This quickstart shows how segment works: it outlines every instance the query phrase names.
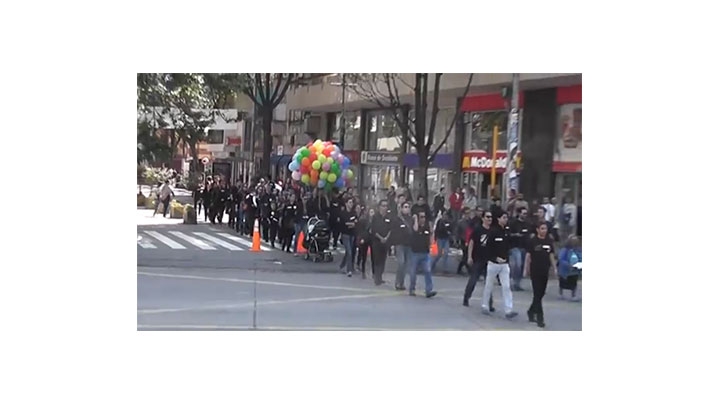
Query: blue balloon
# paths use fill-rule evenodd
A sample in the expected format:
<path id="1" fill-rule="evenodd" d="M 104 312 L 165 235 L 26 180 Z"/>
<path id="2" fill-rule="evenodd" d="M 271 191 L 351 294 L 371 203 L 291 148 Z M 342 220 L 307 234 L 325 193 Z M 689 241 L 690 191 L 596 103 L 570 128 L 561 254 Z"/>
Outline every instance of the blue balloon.
<path id="1" fill-rule="evenodd" d="M 342 167 L 343 169 L 347 169 L 350 165 L 350 160 L 348 158 L 344 158 L 346 159 L 342 162 Z"/>
<path id="2" fill-rule="evenodd" d="M 321 179 L 318 182 L 318 187 L 321 188 L 325 187 L 326 183 L 326 181 Z"/>
<path id="3" fill-rule="evenodd" d="M 338 178 L 335 183 L 335 187 L 342 188 L 345 186 L 345 183 L 343 178 Z"/>
<path id="4" fill-rule="evenodd" d="M 289 167 L 288 167 L 290 171 L 296 171 L 300 168 L 298 163 L 294 160 L 289 164 Z"/>

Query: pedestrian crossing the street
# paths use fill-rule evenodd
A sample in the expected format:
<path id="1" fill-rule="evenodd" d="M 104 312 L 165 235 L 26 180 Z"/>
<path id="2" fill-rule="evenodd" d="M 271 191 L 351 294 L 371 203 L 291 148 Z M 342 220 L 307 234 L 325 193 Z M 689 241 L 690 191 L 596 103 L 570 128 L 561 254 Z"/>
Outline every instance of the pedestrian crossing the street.
<path id="1" fill-rule="evenodd" d="M 194 232 L 172 231 L 139 231 L 137 243 L 139 248 L 146 249 L 168 249 L 179 250 L 198 249 L 206 251 L 226 250 L 229 251 L 250 251 L 252 246 L 252 242 L 243 238 L 229 234 L 220 232 Z M 260 251 L 271 251 L 271 247 L 262 245 Z"/>

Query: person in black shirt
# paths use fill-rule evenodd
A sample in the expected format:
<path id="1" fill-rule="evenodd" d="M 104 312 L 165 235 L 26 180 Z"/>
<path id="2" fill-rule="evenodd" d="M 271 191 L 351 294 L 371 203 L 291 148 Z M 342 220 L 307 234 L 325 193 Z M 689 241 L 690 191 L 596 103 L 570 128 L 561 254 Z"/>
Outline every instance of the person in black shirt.
<path id="1" fill-rule="evenodd" d="M 489 233 L 487 239 L 487 255 L 488 261 L 483 298 L 482 311 L 485 314 L 490 314 L 488 306 L 495 279 L 499 275 L 505 309 L 505 317 L 511 319 L 517 316 L 517 312 L 513 311 L 512 293 L 510 289 L 509 272 L 509 265 L 508 265 L 510 245 L 510 233 L 507 227 L 508 215 L 504 212 L 500 212 L 496 218 L 498 226 L 492 228 Z"/>
<path id="2" fill-rule="evenodd" d="M 388 200 L 380 200 L 378 207 L 378 212 L 372 219 L 370 231 L 372 237 L 371 252 L 375 285 L 380 285 L 384 283 L 382 279 L 388 252 L 389 240 L 392 233 L 392 221 L 387 211 L 388 207 Z"/>
<path id="3" fill-rule="evenodd" d="M 339 216 L 339 226 L 342 237 L 342 244 L 345 250 L 345 254 L 341 262 L 340 267 L 341 271 L 346 266 L 346 273 L 348 277 L 352 276 L 353 265 L 355 257 L 354 251 L 356 231 L 358 217 L 355 211 L 354 202 L 353 198 L 349 198 L 345 204 L 345 209 L 340 211 Z"/>
<path id="4" fill-rule="evenodd" d="M 510 243 L 511 248 L 509 262 L 511 274 L 511 291 L 523 291 L 521 284 L 523 273 L 526 248 L 530 235 L 534 232 L 531 224 L 527 219 L 528 210 L 523 207 L 517 209 L 518 217 L 510 223 L 510 230 L 511 234 Z"/>
<path id="5" fill-rule="evenodd" d="M 204 211 L 204 219 L 207 223 L 208 217 L 211 212 L 211 205 L 212 197 L 211 199 L 212 182 L 208 181 L 202 191 L 202 203 Z"/>
<path id="6" fill-rule="evenodd" d="M 372 237 L 370 233 L 370 225 L 375 214 L 375 210 L 371 208 L 366 212 L 363 207 L 360 207 L 359 213 L 360 216 L 359 221 L 356 227 L 358 244 L 357 264 L 360 268 L 363 280 L 366 278 L 366 264 L 368 252 L 371 243 Z M 374 271 L 374 270 L 371 256 L 371 270 Z"/>
<path id="7" fill-rule="evenodd" d="M 340 214 L 342 206 L 342 200 L 339 194 L 337 189 L 334 189 L 332 199 L 330 200 L 329 215 L 329 225 L 332 232 L 333 242 L 333 249 L 337 249 L 339 237 L 343 228 L 343 226 L 340 220 Z"/>
<path id="8" fill-rule="evenodd" d="M 237 220 L 237 213 L 236 209 L 238 194 L 238 188 L 236 185 L 232 185 L 229 190 L 229 195 L 227 203 L 227 211 L 229 218 L 228 225 L 231 229 L 235 228 L 235 224 Z"/>
<path id="9" fill-rule="evenodd" d="M 430 266 L 430 249 L 431 229 L 427 219 L 426 214 L 422 212 L 413 216 L 414 221 L 412 235 L 410 239 L 410 248 L 412 252 L 412 257 L 408 269 L 410 278 L 409 293 L 410 296 L 415 296 L 416 274 L 418 268 L 424 273 L 425 281 L 425 294 L 428 299 L 438 294 L 433 289 L 433 284 Z"/>
<path id="10" fill-rule="evenodd" d="M 307 195 L 298 200 L 293 193 L 290 197 L 290 201 L 296 206 L 295 212 L 296 212 L 294 228 L 294 239 L 293 243 L 294 251 L 297 253 L 300 234 L 304 231 L 310 217 L 310 215 L 307 210 L 312 206 Z"/>
<path id="11" fill-rule="evenodd" d="M 430 208 L 425 201 L 424 196 L 418 196 L 418 202 L 412 206 L 411 211 L 411 215 L 416 215 L 421 212 L 425 214 L 428 222 L 432 221 L 432 213 Z"/>
<path id="12" fill-rule="evenodd" d="M 438 247 L 438 254 L 433 260 L 431 268 L 433 272 L 437 264 L 442 258 L 443 261 L 443 273 L 448 273 L 448 261 L 450 242 L 450 236 L 452 229 L 452 225 L 450 221 L 449 213 L 448 211 L 444 211 L 441 218 L 435 224 L 434 236 Z"/>
<path id="13" fill-rule="evenodd" d="M 395 247 L 398 266 L 396 272 L 395 289 L 400 291 L 405 289 L 405 279 L 406 269 L 410 262 L 412 253 L 410 249 L 410 242 L 413 230 L 414 220 L 410 213 L 410 204 L 406 202 L 402 202 L 400 206 L 400 215 L 395 218 L 393 229 L 393 240 Z"/>
<path id="14" fill-rule="evenodd" d="M 472 231 L 468 245 L 469 258 L 468 263 L 470 267 L 470 276 L 465 291 L 463 302 L 463 306 L 469 306 L 469 300 L 472 295 L 478 281 L 482 277 L 487 278 L 487 269 L 488 255 L 487 244 L 489 235 L 491 231 L 493 218 L 490 211 L 484 211 L 479 216 L 482 222 L 482 225 L 475 227 Z M 494 312 L 492 297 L 490 294 L 489 301 L 490 312 Z"/>
<path id="15" fill-rule="evenodd" d="M 552 269 L 557 277 L 558 273 L 554 256 L 554 240 L 548 234 L 548 225 L 545 223 L 540 223 L 537 228 L 535 236 L 530 239 L 527 246 L 528 250 L 526 255 L 524 271 L 526 277 L 530 276 L 532 282 L 533 292 L 533 299 L 532 304 L 527 312 L 528 318 L 530 322 L 536 322 L 539 327 L 545 327 L 542 305 L 542 299 L 545 294 L 549 275 L 549 270 Z"/>
<path id="16" fill-rule="evenodd" d="M 435 197 L 433 201 L 433 212 L 434 218 L 438 216 L 440 212 L 445 210 L 445 188 L 441 187 L 439 192 Z"/>
<path id="17" fill-rule="evenodd" d="M 219 224 L 222 224 L 223 217 L 225 212 L 227 208 L 227 204 L 229 197 L 229 190 L 226 185 L 224 181 L 222 181 L 219 190 L 218 197 L 218 201 L 216 210 L 217 216 L 217 220 Z"/>
<path id="18" fill-rule="evenodd" d="M 282 216 L 280 225 L 282 234 L 281 237 L 282 240 L 281 249 L 291 254 L 291 245 L 292 245 L 298 211 L 298 207 L 295 203 L 295 196 L 291 194 L 289 200 L 282 211 Z"/>
<path id="19" fill-rule="evenodd" d="M 270 203 L 269 222 L 269 236 L 271 247 L 275 249 L 275 241 L 278 234 L 279 223 L 280 221 L 280 214 L 277 208 L 276 202 L 274 201 Z"/>
<path id="20" fill-rule="evenodd" d="M 266 192 L 264 187 L 260 190 L 259 207 L 261 222 L 262 232 L 262 236 L 265 242 L 269 242 L 270 236 L 270 219 L 271 203 L 275 202 L 275 196 Z"/>
<path id="21" fill-rule="evenodd" d="M 257 192 L 254 188 L 250 193 L 247 194 L 244 201 L 245 205 L 244 215 L 246 227 L 245 226 L 245 231 L 247 235 L 252 236 L 253 229 L 255 220 L 257 216 L 258 206 Z"/>
<path id="22" fill-rule="evenodd" d="M 456 237 L 460 244 L 460 247 L 462 251 L 462 257 L 458 265 L 457 270 L 457 275 L 463 274 L 462 268 L 465 267 L 470 271 L 470 267 L 467 262 L 468 258 L 468 248 L 469 238 L 472 232 L 472 229 L 470 223 L 471 215 L 474 216 L 474 211 L 469 210 L 468 208 L 464 208 L 456 228 Z"/>
<path id="23" fill-rule="evenodd" d="M 214 183 L 210 191 L 210 220 L 212 224 L 215 224 L 218 216 L 218 207 L 220 199 L 220 187 L 218 183 Z"/>

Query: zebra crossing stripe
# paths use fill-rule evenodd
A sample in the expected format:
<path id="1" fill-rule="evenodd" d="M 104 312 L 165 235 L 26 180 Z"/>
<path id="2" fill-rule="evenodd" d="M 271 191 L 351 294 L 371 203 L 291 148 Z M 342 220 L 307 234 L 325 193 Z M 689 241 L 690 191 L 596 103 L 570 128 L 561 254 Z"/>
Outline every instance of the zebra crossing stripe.
<path id="1" fill-rule="evenodd" d="M 202 232 L 194 232 L 194 234 L 200 237 L 210 241 L 218 245 L 226 248 L 232 251 L 244 250 L 241 248 L 236 246 L 225 241 L 215 237 Z"/>
<path id="2" fill-rule="evenodd" d="M 170 231 L 169 233 L 173 234 L 173 235 L 182 239 L 198 247 L 203 250 L 216 250 L 215 247 L 209 245 L 205 242 L 199 239 L 186 235 L 181 232 L 177 231 Z"/>
<path id="3" fill-rule="evenodd" d="M 163 235 L 155 231 L 145 231 L 146 234 L 154 238 L 168 246 L 173 249 L 186 249 L 186 247 Z"/>
<path id="4" fill-rule="evenodd" d="M 217 235 L 224 237 L 233 241 L 241 244 L 249 248 L 252 248 L 252 244 L 251 242 L 241 238 L 225 233 L 218 233 Z M 264 251 L 271 251 L 272 249 L 266 246 L 265 245 L 263 240 L 261 243 L 261 250 Z"/>
<path id="5" fill-rule="evenodd" d="M 142 237 L 138 235 L 138 242 L 137 242 L 142 248 L 149 249 L 156 249 L 157 247 L 148 240 L 146 239 L 142 239 Z"/>

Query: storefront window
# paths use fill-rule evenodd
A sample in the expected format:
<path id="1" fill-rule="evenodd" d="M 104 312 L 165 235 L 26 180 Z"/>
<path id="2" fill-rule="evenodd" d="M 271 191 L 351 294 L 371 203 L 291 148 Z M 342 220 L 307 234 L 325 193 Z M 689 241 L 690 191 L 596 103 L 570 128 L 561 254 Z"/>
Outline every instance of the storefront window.
<path id="1" fill-rule="evenodd" d="M 402 138 L 400 129 L 395 120 L 391 112 L 383 111 L 377 111 L 368 113 L 368 135 L 366 139 L 366 146 L 368 150 L 380 151 L 401 152 Z"/>
<path id="2" fill-rule="evenodd" d="M 488 152 L 492 151 L 493 131 L 496 125 L 499 127 L 498 150 L 507 150 L 507 135 L 508 111 L 498 111 L 476 112 L 466 113 L 466 117 L 465 122 L 468 122 L 467 136 L 465 138 L 465 150 L 483 150 Z M 522 110 L 521 112 L 518 133 L 521 134 L 522 118 Z"/>
<path id="3" fill-rule="evenodd" d="M 434 134 L 434 141 L 431 147 L 431 153 L 434 152 L 437 147 L 442 141 L 451 125 L 455 114 L 455 109 L 449 108 L 439 110 L 436 120 L 436 124 Z M 450 134 L 447 139 L 446 143 L 438 150 L 438 154 L 448 154 L 453 153 L 454 145 L 455 141 L 454 126 L 453 126 Z M 426 127 L 429 134 L 430 128 L 431 114 L 427 114 Z M 408 143 L 408 153 L 416 154 L 416 148 Z M 427 142 L 427 136 L 424 141 Z"/>
<path id="4" fill-rule="evenodd" d="M 345 133 L 344 150 L 360 150 L 360 135 L 361 117 L 360 112 L 345 112 L 345 122 L 346 126 Z M 336 142 L 340 141 L 342 113 L 335 113 L 332 120 L 332 140 Z"/>

